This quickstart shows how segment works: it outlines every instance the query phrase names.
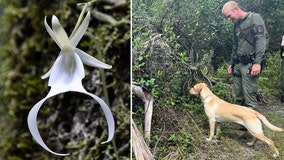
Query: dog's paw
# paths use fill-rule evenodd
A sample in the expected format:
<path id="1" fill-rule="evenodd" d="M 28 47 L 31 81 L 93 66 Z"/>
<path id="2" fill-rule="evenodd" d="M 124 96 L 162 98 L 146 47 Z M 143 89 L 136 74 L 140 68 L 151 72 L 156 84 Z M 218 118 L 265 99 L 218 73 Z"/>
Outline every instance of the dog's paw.
<path id="1" fill-rule="evenodd" d="M 275 152 L 273 155 L 274 158 L 278 158 L 279 154 L 278 156 Z"/>
<path id="2" fill-rule="evenodd" d="M 254 145 L 254 141 L 252 142 L 248 142 L 247 145 L 249 146 L 253 146 Z"/>
<path id="3" fill-rule="evenodd" d="M 213 138 L 206 138 L 206 141 L 210 142 L 212 139 Z"/>
<path id="4" fill-rule="evenodd" d="M 219 135 L 215 135 L 214 138 L 218 140 L 222 137 Z"/>

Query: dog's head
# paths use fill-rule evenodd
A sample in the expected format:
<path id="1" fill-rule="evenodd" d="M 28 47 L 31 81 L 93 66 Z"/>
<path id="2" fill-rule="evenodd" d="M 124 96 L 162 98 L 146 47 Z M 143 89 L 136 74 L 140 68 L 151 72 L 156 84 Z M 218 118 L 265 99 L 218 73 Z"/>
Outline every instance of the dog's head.
<path id="1" fill-rule="evenodd" d="M 201 83 L 197 84 L 192 88 L 189 90 L 189 93 L 192 94 L 200 94 L 201 90 L 205 87 L 206 87 L 208 86 L 204 83 Z"/>

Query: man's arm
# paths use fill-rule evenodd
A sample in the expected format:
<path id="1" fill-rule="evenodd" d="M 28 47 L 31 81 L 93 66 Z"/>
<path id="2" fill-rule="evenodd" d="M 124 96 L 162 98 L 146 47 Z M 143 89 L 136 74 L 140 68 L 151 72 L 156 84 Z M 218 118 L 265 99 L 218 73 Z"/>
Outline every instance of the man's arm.
<path id="1" fill-rule="evenodd" d="M 252 66 L 250 74 L 253 76 L 257 76 L 260 74 L 261 70 L 261 62 L 263 58 L 266 48 L 266 37 L 267 33 L 265 25 L 263 20 L 259 14 L 254 14 L 252 18 L 253 31 L 255 36 L 255 59 Z"/>
<path id="2" fill-rule="evenodd" d="M 280 54 L 281 58 L 284 58 L 284 35 L 283 35 L 280 49 Z"/>
<path id="3" fill-rule="evenodd" d="M 229 64 L 232 65 L 233 63 L 233 57 L 236 56 L 238 47 L 238 39 L 236 35 L 236 27 L 237 27 L 235 23 L 233 31 L 233 45 L 232 49 L 231 58 Z"/>
<path id="4" fill-rule="evenodd" d="M 254 64 L 261 64 L 262 59 L 264 55 L 266 48 L 266 39 L 267 33 L 265 25 L 263 20 L 259 14 L 254 14 L 252 18 L 252 25 L 255 25 L 253 26 L 253 30 L 255 37 L 255 57 Z"/>

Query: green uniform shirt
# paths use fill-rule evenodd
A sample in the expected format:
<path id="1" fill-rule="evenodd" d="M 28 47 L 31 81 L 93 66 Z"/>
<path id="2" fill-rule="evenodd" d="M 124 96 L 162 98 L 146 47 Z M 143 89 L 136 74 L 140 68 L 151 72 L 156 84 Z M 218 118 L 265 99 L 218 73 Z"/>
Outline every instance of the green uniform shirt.
<path id="1" fill-rule="evenodd" d="M 266 48 L 266 41 L 267 31 L 263 20 L 260 15 L 256 13 L 248 12 L 248 13 L 244 19 L 239 21 L 234 24 L 234 32 L 233 47 L 232 56 L 230 64 L 234 63 L 233 62 L 232 59 L 234 55 L 241 54 L 248 54 L 254 52 L 255 52 L 255 57 L 254 64 L 260 64 L 264 55 Z"/>

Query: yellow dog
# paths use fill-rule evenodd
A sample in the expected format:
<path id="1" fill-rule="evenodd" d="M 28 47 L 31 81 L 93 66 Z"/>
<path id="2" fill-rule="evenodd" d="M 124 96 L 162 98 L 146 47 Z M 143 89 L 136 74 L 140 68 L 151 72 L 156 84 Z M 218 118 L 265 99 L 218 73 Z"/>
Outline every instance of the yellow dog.
<path id="1" fill-rule="evenodd" d="M 271 124 L 266 118 L 265 116 L 258 112 L 252 109 L 238 105 L 229 103 L 219 98 L 211 92 L 205 83 L 199 83 L 189 90 L 190 94 L 199 94 L 204 105 L 205 112 L 209 120 L 210 128 L 210 136 L 205 140 L 211 141 L 214 135 L 215 125 L 216 122 L 228 121 L 237 123 L 247 128 L 248 131 L 255 137 L 253 141 L 246 144 L 250 146 L 254 145 L 257 139 L 261 140 L 267 143 L 275 152 L 274 157 L 279 157 L 279 152 L 275 146 L 273 141 L 268 138 L 263 134 L 262 125 L 261 121 L 269 128 L 274 131 L 280 132 L 284 132 L 284 130 Z M 220 126 L 217 126 L 218 131 Z"/>

